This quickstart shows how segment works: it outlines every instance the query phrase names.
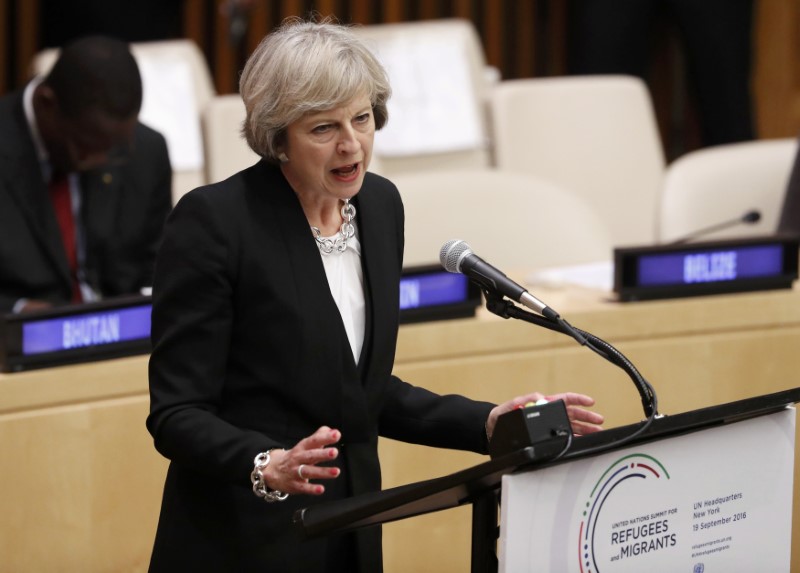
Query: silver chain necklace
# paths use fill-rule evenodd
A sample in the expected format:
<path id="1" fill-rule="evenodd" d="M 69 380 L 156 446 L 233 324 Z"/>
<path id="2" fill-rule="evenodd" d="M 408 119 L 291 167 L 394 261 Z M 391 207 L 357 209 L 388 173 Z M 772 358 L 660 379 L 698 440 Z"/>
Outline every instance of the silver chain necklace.
<path id="1" fill-rule="evenodd" d="M 312 226 L 311 229 L 318 247 L 323 254 L 330 254 L 335 251 L 342 253 L 347 249 L 347 241 L 355 235 L 355 229 L 352 223 L 355 217 L 356 213 L 355 207 L 349 203 L 349 199 L 345 199 L 344 204 L 341 209 L 341 214 L 344 221 L 341 226 L 336 236 L 329 238 L 321 237 L 320 228 Z"/>

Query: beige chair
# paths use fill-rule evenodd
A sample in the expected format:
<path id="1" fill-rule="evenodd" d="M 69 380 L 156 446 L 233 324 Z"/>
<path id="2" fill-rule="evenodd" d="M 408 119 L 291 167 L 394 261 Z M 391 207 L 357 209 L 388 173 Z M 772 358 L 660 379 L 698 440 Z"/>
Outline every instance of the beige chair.
<path id="1" fill-rule="evenodd" d="M 359 26 L 352 28 L 382 62 L 389 73 L 393 94 L 389 102 L 389 121 L 387 126 L 376 135 L 375 152 L 382 173 L 390 177 L 395 174 L 424 170 L 449 169 L 460 167 L 488 167 L 490 163 L 486 114 L 486 98 L 494 73 L 486 64 L 480 39 L 472 23 L 461 18 Z"/>
<path id="2" fill-rule="evenodd" d="M 664 154 L 649 93 L 641 79 L 625 76 L 574 76 L 502 81 L 493 87 L 489 103 L 495 163 L 498 169 L 532 174 L 574 191 L 593 207 L 610 229 L 615 246 L 649 243 L 655 239 L 655 221 L 658 192 L 665 165 Z"/>
<path id="3" fill-rule="evenodd" d="M 704 229 L 737 219 L 753 209 L 762 215 L 758 223 L 733 225 L 725 229 L 703 235 L 703 239 L 768 235 L 776 231 L 782 205 L 798 143 L 796 138 L 760 140 L 710 147 L 689 153 L 679 158 L 667 167 L 661 192 L 658 220 L 658 239 L 663 242 L 678 240 Z"/>
<path id="4" fill-rule="evenodd" d="M 449 239 L 462 239 L 483 259 L 508 273 L 611 259 L 612 247 L 609 231 L 587 204 L 573 193 L 530 175 L 478 168 L 413 173 L 397 175 L 392 178 L 401 193 L 405 208 L 405 267 L 439 263 L 439 249 Z"/>
<path id="5" fill-rule="evenodd" d="M 240 170 L 253 164 L 259 160 L 259 156 L 250 149 L 241 133 L 242 124 L 245 118 L 245 106 L 239 94 L 230 94 L 217 96 L 211 99 L 203 114 L 203 134 L 206 160 L 205 167 L 206 180 L 210 183 L 220 181 Z"/>
<path id="6" fill-rule="evenodd" d="M 173 201 L 177 199 L 187 191 L 205 183 L 203 146 L 200 124 L 200 118 L 205 107 L 215 94 L 210 70 L 203 54 L 195 43 L 186 39 L 131 43 L 131 50 L 137 60 L 143 80 L 144 98 L 140 120 L 163 134 L 166 138 L 173 170 Z M 53 48 L 38 53 L 32 63 L 31 71 L 33 75 L 42 75 L 47 73 L 55 61 L 58 51 Z"/>

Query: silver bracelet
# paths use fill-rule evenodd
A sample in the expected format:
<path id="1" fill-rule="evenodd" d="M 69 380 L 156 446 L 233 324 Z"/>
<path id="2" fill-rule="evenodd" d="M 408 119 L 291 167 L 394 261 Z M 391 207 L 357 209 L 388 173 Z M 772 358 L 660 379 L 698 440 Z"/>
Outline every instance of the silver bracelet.
<path id="1" fill-rule="evenodd" d="M 252 489 L 255 495 L 267 502 L 283 501 L 288 498 L 288 494 L 275 490 L 270 489 L 265 482 L 262 472 L 270 462 L 270 453 L 272 450 L 260 453 L 254 458 L 254 468 L 251 474 Z"/>

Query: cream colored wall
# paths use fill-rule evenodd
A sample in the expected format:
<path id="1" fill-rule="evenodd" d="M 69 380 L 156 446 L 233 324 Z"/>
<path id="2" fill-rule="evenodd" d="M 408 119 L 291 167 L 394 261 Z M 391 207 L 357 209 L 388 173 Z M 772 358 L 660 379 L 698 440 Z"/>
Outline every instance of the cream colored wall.
<path id="1" fill-rule="evenodd" d="M 0 376 L 0 457 L 4 462 L 0 478 L 0 497 L 4 518 L 0 523 L 0 571 L 145 571 L 157 518 L 166 463 L 153 449 L 143 423 L 147 412 L 146 356 Z M 671 414 L 799 386 L 800 356 L 800 292 L 782 291 L 620 305 L 604 301 L 594 293 L 539 291 L 538 295 L 575 325 L 611 342 L 629 358 L 658 390 L 661 412 Z M 402 326 L 395 371 L 406 379 L 440 392 L 458 392 L 480 399 L 501 400 L 530 389 L 554 392 L 568 389 L 593 394 L 610 427 L 637 421 L 642 415 L 637 393 L 625 374 L 566 337 L 522 323 L 484 316 L 474 319 Z M 414 571 L 459 572 L 468 571 L 471 515 L 467 507 L 388 524 L 384 531 L 386 573 Z M 384 440 L 381 444 L 385 488 L 440 476 L 486 460 L 474 454 L 436 450 Z M 800 512 L 795 511 L 793 545 L 800 547 Z M 800 572 L 800 562 L 795 555 L 792 572 Z M 796 499 L 800 480 L 795 478 Z"/>

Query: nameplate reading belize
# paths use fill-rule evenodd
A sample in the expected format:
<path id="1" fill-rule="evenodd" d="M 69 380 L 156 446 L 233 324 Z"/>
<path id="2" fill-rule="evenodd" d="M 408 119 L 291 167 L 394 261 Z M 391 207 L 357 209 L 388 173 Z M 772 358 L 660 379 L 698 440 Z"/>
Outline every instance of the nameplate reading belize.
<path id="1" fill-rule="evenodd" d="M 768 245 L 764 246 L 694 252 L 642 256 L 639 261 L 638 275 L 638 284 L 642 286 L 708 283 L 778 275 L 782 272 L 783 251 L 780 245 Z"/>
<path id="2" fill-rule="evenodd" d="M 784 288 L 789 288 L 798 275 L 798 255 L 800 248 L 797 237 L 767 237 L 763 238 L 747 238 L 705 242 L 686 245 L 659 245 L 614 249 L 614 290 L 622 301 L 639 300 Z"/>
<path id="3" fill-rule="evenodd" d="M 501 514 L 500 572 L 552 571 L 582 573 L 606 573 L 656 571 L 698 573 L 720 571 L 789 571 L 790 563 L 795 410 L 790 408 L 776 413 L 624 449 L 539 470 L 504 476 Z"/>

